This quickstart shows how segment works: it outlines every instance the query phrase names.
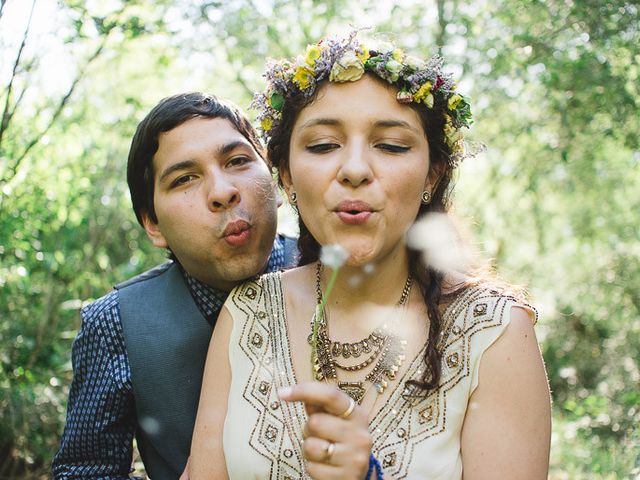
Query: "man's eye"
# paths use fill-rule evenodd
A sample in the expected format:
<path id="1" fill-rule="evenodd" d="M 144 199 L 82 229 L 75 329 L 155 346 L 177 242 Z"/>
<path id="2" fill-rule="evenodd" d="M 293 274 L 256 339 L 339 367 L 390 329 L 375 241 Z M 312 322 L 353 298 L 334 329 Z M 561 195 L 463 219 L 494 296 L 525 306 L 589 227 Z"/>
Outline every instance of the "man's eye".
<path id="1" fill-rule="evenodd" d="M 321 143 L 319 144 L 309 145 L 305 147 L 307 151 L 318 154 L 325 153 L 332 151 L 340 147 L 340 145 L 333 143 Z"/>
<path id="2" fill-rule="evenodd" d="M 375 146 L 377 148 L 390 153 L 403 153 L 408 151 L 412 148 L 410 147 L 398 145 L 382 143 Z"/>
<path id="3" fill-rule="evenodd" d="M 171 183 L 171 187 L 175 187 L 183 185 L 195 179 L 196 177 L 195 175 L 191 174 L 186 174 L 188 175 L 183 175 L 177 178 Z"/>
<path id="4" fill-rule="evenodd" d="M 227 165 L 231 167 L 235 166 L 239 166 L 243 165 L 252 161 L 253 160 L 249 157 L 245 156 L 238 156 L 231 158 L 227 163 Z"/>

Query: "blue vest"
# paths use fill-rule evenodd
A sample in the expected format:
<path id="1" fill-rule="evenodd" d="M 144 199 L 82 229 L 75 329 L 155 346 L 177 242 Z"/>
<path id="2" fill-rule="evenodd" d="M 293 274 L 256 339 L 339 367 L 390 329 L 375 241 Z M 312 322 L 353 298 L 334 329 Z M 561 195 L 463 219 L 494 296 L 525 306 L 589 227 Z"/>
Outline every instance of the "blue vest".
<path id="1" fill-rule="evenodd" d="M 137 419 L 136 440 L 148 475 L 154 480 L 177 479 L 184 469 L 189 455 L 192 434 L 198 403 L 202 375 L 212 328 L 200 312 L 188 290 L 179 268 L 173 262 L 169 262 L 117 286 L 126 350 L 130 365 Z"/>
<path id="2" fill-rule="evenodd" d="M 192 435 L 198 404 L 205 361 L 212 332 L 212 327 L 200 312 L 189 291 L 178 266 L 172 262 L 168 262 L 117 286 L 125 345 L 130 366 L 137 419 L 136 440 L 147 474 L 154 480 L 176 480 L 183 471 L 189 456 Z M 294 240 L 286 238 L 285 243 L 285 264 L 292 267 L 297 252 Z"/>

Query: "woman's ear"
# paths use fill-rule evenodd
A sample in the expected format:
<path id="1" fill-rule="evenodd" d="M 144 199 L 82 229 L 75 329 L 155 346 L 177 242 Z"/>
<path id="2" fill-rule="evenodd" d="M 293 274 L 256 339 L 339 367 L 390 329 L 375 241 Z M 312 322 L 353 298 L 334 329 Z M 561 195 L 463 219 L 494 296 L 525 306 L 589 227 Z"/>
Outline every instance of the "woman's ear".
<path id="1" fill-rule="evenodd" d="M 291 176 L 289 171 L 287 170 L 283 170 L 279 172 L 282 184 L 285 191 L 288 197 L 290 198 L 291 193 L 293 190 L 293 186 Z"/>
<path id="2" fill-rule="evenodd" d="M 441 179 L 446 169 L 446 165 L 442 164 L 436 166 L 430 165 L 429 171 L 426 179 L 425 180 L 424 190 L 428 191 L 432 194 L 436 190 Z"/>

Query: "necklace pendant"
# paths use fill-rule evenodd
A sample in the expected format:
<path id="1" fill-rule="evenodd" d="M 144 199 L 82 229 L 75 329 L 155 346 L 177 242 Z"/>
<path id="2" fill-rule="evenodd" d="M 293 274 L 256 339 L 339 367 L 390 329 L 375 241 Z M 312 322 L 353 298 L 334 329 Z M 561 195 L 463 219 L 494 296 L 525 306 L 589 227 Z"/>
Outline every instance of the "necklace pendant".
<path id="1" fill-rule="evenodd" d="M 379 382 L 374 384 L 376 390 L 378 394 L 382 394 L 386 388 L 387 388 L 388 384 L 384 379 L 380 379 L 380 381 Z"/>
<path id="2" fill-rule="evenodd" d="M 366 392 L 365 388 L 363 386 L 363 382 L 360 381 L 356 382 L 338 382 L 338 387 L 348 395 L 358 404 L 360 404 Z"/>

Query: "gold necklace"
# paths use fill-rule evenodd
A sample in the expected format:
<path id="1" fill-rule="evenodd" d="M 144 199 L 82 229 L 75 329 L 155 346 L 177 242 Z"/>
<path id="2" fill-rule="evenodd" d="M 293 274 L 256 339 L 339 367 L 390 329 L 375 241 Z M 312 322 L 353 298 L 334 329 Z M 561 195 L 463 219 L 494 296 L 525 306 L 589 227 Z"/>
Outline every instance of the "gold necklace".
<path id="1" fill-rule="evenodd" d="M 356 342 L 342 342 L 332 341 L 328 334 L 327 324 L 328 314 L 324 312 L 323 318 L 318 324 L 316 343 L 316 363 L 313 367 L 315 379 L 320 381 L 327 380 L 336 381 L 339 388 L 353 398 L 357 403 L 361 403 L 367 390 L 364 386 L 364 382 L 370 382 L 378 394 L 382 394 L 388 385 L 387 380 L 394 380 L 397 372 L 405 358 L 406 341 L 401 339 L 397 333 L 386 325 L 377 328 L 364 339 Z M 363 381 L 342 382 L 338 380 L 337 369 L 352 372 L 362 370 L 377 361 L 374 367 L 365 377 Z M 406 281 L 400 298 L 395 306 L 401 307 L 405 305 L 409 296 L 414 279 L 409 275 Z M 342 365 L 336 361 L 336 357 L 341 356 L 345 358 L 353 357 L 358 359 L 364 353 L 371 354 L 361 362 L 355 365 Z M 318 262 L 316 270 L 316 291 L 318 304 L 322 302 L 321 280 L 322 264 Z M 312 321 L 312 330 L 316 319 L 314 314 Z M 312 333 L 308 338 L 310 344 L 312 341 Z"/>

